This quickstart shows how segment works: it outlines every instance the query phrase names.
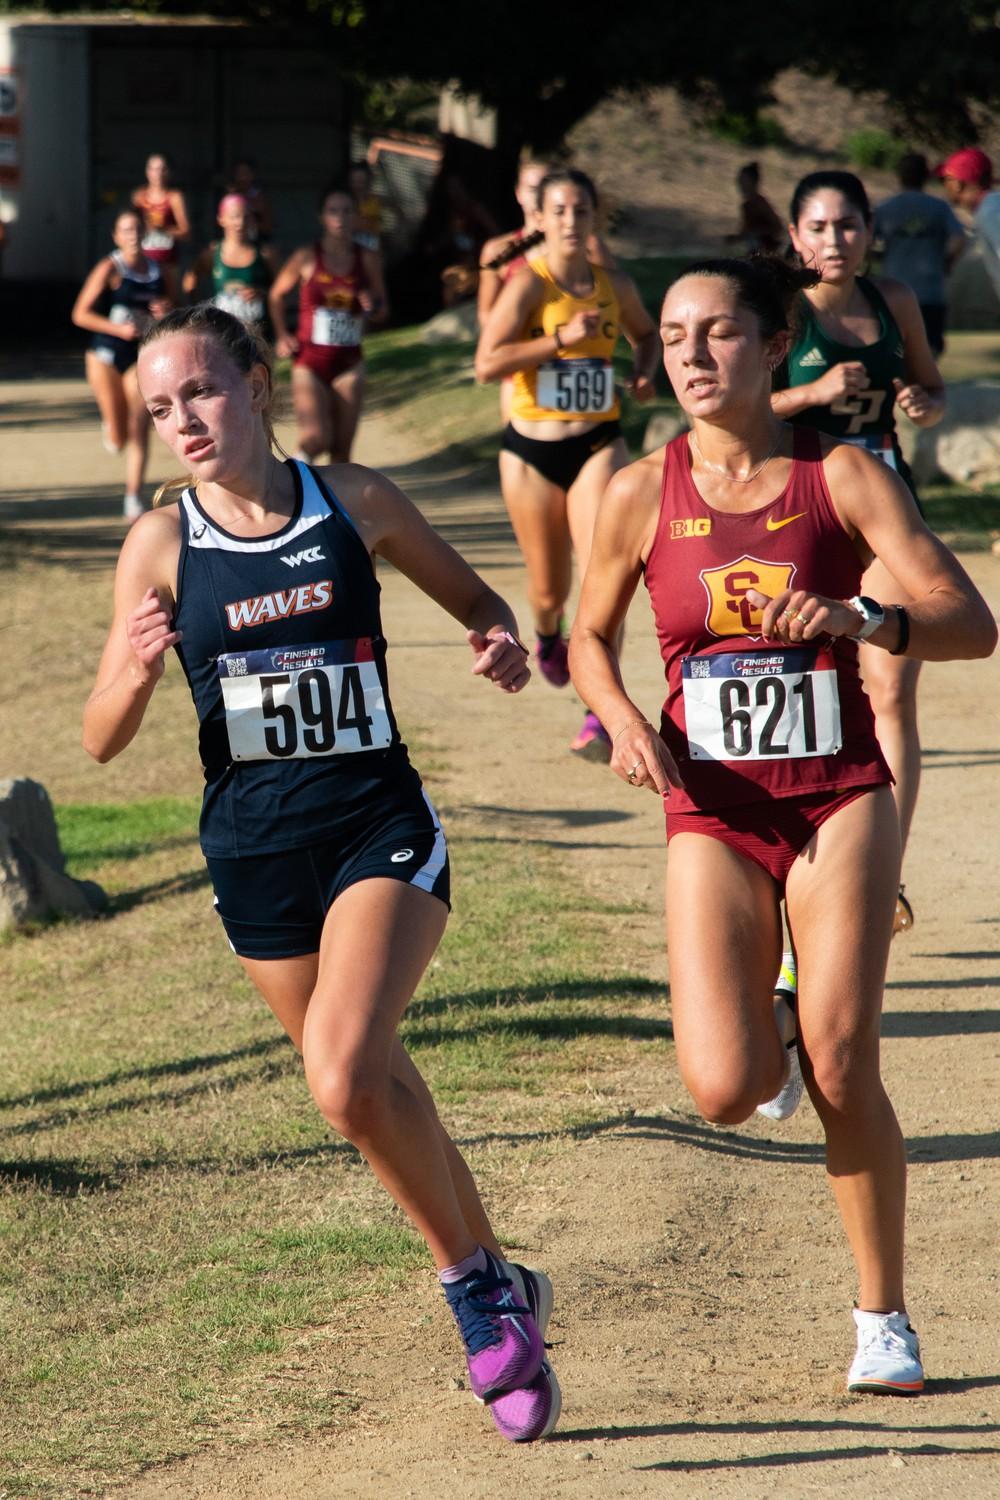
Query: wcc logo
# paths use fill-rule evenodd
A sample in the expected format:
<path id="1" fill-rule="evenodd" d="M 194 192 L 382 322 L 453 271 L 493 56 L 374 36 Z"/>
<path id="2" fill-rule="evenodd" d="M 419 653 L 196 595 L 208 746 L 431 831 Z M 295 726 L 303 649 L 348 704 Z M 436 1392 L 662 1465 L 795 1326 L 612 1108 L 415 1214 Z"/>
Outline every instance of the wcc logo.
<path id="1" fill-rule="evenodd" d="M 754 589 L 772 598 L 791 586 L 796 570 L 795 565 L 769 563 L 745 555 L 739 559 L 716 568 L 703 570 L 700 575 L 708 596 L 707 629 L 718 637 L 745 635 L 759 638 L 762 612 L 750 603 L 746 596 L 749 590 Z"/>
<path id="2" fill-rule="evenodd" d="M 304 563 L 311 563 L 325 560 L 325 556 L 322 552 L 320 547 L 314 546 L 290 555 L 281 555 L 281 561 L 290 568 L 295 568 Z"/>

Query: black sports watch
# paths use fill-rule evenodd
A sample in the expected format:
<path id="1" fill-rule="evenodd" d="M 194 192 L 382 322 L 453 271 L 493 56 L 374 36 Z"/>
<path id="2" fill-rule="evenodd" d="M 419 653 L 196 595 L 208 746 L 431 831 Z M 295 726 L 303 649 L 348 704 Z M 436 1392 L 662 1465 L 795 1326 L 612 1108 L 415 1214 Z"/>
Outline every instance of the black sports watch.
<path id="1" fill-rule="evenodd" d="M 870 597 L 858 595 L 848 601 L 851 607 L 861 616 L 862 622 L 861 627 L 854 638 L 860 640 L 867 640 L 884 622 L 886 615 L 884 607 Z"/>

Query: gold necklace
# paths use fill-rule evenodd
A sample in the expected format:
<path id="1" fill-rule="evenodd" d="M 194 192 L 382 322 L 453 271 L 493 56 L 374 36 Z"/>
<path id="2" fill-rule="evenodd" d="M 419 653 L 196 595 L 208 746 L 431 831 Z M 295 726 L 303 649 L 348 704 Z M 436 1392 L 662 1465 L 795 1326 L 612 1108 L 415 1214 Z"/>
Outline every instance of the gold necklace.
<path id="1" fill-rule="evenodd" d="M 745 476 L 730 474 L 726 469 L 707 460 L 702 451 L 696 435 L 692 428 L 691 435 L 691 441 L 699 459 L 703 466 L 729 481 L 744 484 L 749 483 L 759 475 L 775 455 L 782 441 L 784 433 L 780 432 L 773 446 L 764 459 Z"/>

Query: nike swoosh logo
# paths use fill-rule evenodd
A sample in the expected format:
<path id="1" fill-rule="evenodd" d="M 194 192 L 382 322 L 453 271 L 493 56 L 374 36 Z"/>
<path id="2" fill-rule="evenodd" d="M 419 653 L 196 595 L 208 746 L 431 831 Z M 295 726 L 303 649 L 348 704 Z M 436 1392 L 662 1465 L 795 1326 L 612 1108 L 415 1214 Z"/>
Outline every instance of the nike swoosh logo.
<path id="1" fill-rule="evenodd" d="M 769 517 L 766 522 L 766 527 L 768 531 L 776 531 L 796 520 L 804 517 L 807 513 L 803 512 L 777 521 Z"/>

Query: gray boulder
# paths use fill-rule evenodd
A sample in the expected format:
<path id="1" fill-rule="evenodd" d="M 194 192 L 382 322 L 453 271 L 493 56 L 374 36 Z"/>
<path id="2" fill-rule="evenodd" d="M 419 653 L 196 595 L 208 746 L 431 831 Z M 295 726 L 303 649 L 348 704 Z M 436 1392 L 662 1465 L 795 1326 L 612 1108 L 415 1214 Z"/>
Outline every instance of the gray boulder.
<path id="1" fill-rule="evenodd" d="M 911 467 L 918 487 L 932 482 L 940 477 L 978 489 L 1000 483 L 1000 382 L 969 381 L 948 385 L 947 406 L 941 422 L 930 428 L 917 428 L 900 414 L 897 425 L 901 447 Z"/>
<path id="2" fill-rule="evenodd" d="M 424 324 L 421 333 L 421 340 L 430 345 L 475 342 L 478 337 L 478 317 L 476 300 L 470 300 L 446 309 L 434 316 Z"/>
<path id="3" fill-rule="evenodd" d="M 93 882 L 76 880 L 65 873 L 65 861 L 60 848 L 52 806 L 44 787 L 27 777 L 0 781 L 0 931 L 57 914 L 91 918 L 108 904 L 106 894 Z"/>
<path id="4" fill-rule="evenodd" d="M 647 454 L 668 443 L 682 433 L 689 430 L 689 423 L 682 412 L 661 411 L 653 414 L 647 423 L 643 439 L 643 453 Z"/>

